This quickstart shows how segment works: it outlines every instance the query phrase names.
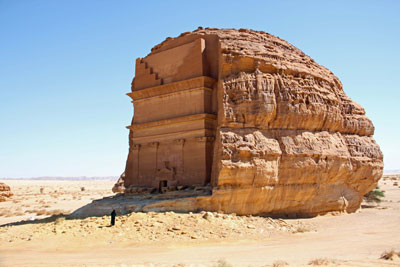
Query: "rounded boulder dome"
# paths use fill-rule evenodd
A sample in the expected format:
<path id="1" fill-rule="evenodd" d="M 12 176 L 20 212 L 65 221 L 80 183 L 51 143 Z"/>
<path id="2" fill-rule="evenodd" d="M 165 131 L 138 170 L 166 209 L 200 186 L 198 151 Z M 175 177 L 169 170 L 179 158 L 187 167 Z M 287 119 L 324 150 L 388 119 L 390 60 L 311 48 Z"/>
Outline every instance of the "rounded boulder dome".
<path id="1" fill-rule="evenodd" d="M 358 209 L 365 194 L 375 188 L 383 170 L 383 155 L 373 138 L 374 126 L 366 116 L 363 108 L 347 96 L 339 79 L 330 71 L 289 43 L 268 33 L 245 29 L 220 29 L 199 27 L 196 31 L 184 33 L 175 38 L 169 38 L 153 48 L 148 56 L 136 59 L 136 72 L 129 95 L 133 100 L 135 114 L 130 126 L 129 153 L 124 178 L 120 181 L 127 193 L 148 192 L 165 192 L 179 188 L 204 188 L 204 194 L 153 203 L 142 210 L 168 210 L 191 211 L 200 209 L 248 214 L 259 214 L 301 216 L 312 216 L 332 211 L 343 211 L 352 212 Z"/>

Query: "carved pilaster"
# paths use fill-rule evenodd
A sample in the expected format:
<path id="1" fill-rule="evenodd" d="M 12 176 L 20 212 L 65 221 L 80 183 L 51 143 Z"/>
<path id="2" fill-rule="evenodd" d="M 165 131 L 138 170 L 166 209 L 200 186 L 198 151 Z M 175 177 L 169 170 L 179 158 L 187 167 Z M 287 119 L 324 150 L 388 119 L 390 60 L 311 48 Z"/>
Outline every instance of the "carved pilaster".
<path id="1" fill-rule="evenodd" d="M 185 139 L 175 139 L 173 142 L 176 144 L 181 144 L 183 146 L 185 142 Z"/>
<path id="2" fill-rule="evenodd" d="M 152 142 L 145 144 L 150 147 L 153 147 L 158 148 L 159 144 L 159 142 Z"/>
<path id="3" fill-rule="evenodd" d="M 141 145 L 139 144 L 134 144 L 131 146 L 133 157 L 134 170 L 133 173 L 135 180 L 137 180 L 139 176 L 140 172 L 140 161 L 139 163 L 140 155 L 140 151 Z"/>
<path id="4" fill-rule="evenodd" d="M 139 150 L 141 146 L 140 144 L 133 144 L 132 147 L 133 150 Z"/>
<path id="5" fill-rule="evenodd" d="M 155 155 L 154 166 L 154 174 L 156 175 L 158 167 L 157 163 L 158 161 L 158 154 L 159 142 L 149 142 L 151 143 L 147 143 L 146 145 L 151 148 L 155 149 L 155 153 L 154 157 Z"/>

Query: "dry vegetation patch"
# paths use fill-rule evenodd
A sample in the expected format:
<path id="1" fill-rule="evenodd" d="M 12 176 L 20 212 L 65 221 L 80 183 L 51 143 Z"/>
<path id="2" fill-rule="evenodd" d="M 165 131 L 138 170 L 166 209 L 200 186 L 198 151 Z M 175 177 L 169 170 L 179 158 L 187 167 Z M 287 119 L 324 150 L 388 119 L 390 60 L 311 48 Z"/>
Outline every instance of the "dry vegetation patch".
<path id="1" fill-rule="evenodd" d="M 283 267 L 290 266 L 288 262 L 280 260 L 276 261 L 272 264 L 272 267 Z"/>
<path id="2" fill-rule="evenodd" d="M 395 251 L 393 248 L 392 250 L 386 251 L 383 253 L 382 254 L 380 258 L 381 259 L 395 261 L 399 261 L 400 259 L 400 251 Z"/>
<path id="3" fill-rule="evenodd" d="M 323 258 L 316 258 L 318 259 L 314 259 L 309 262 L 308 265 L 319 266 L 333 266 L 338 265 L 338 263 L 337 261 L 333 259 Z"/>
<path id="4" fill-rule="evenodd" d="M 219 259 L 217 263 L 212 266 L 215 267 L 233 267 L 233 265 L 228 262 L 224 259 Z"/>

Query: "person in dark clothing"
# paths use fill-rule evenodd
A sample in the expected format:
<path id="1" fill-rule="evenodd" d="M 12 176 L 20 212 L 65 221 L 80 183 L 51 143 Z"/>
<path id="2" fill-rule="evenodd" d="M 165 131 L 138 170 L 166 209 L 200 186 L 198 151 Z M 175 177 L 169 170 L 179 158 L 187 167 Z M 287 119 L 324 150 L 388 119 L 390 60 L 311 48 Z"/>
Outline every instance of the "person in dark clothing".
<path id="1" fill-rule="evenodd" d="M 116 211 L 114 209 L 111 213 L 111 226 L 114 226 L 115 224 Z"/>

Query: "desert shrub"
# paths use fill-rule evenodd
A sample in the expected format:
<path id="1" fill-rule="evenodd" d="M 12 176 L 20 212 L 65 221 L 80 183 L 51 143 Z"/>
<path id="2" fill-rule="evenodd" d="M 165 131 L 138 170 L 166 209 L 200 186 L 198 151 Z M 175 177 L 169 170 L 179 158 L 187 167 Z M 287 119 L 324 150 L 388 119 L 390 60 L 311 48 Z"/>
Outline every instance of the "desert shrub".
<path id="1" fill-rule="evenodd" d="M 382 199 L 385 195 L 384 196 L 384 191 L 381 191 L 378 185 L 376 188 L 365 195 L 364 198 L 367 202 L 372 203 L 370 202 L 375 202 L 380 203 L 382 201 L 381 197 Z"/>
<path id="2" fill-rule="evenodd" d="M 39 216 L 44 215 L 48 214 L 47 213 L 46 209 L 42 209 L 38 210 L 35 210 L 35 213 Z"/>
<path id="3" fill-rule="evenodd" d="M 3 217 L 12 217 L 14 214 L 8 209 L 2 209 L 4 210 L 0 210 L 0 216 Z"/>
<path id="4" fill-rule="evenodd" d="M 324 258 L 319 258 L 317 259 L 312 260 L 307 264 L 310 265 L 319 266 L 323 265 L 327 266 L 325 265 L 331 265 L 336 264 L 336 261 L 332 259 Z"/>
<path id="5" fill-rule="evenodd" d="M 296 233 L 301 233 L 310 232 L 311 230 L 310 228 L 304 225 L 299 225 L 291 232 Z"/>
<path id="6" fill-rule="evenodd" d="M 85 187 L 82 187 L 80 188 L 82 192 L 85 191 Z"/>
<path id="7" fill-rule="evenodd" d="M 226 261 L 226 260 L 221 259 L 213 266 L 216 267 L 232 267 L 234 266 Z"/>
<path id="8" fill-rule="evenodd" d="M 65 211 L 60 209 L 57 209 L 49 211 L 48 210 L 47 215 L 62 215 L 68 213 Z"/>
<path id="9" fill-rule="evenodd" d="M 57 225 L 63 223 L 65 221 L 65 217 L 60 217 L 56 219 L 54 223 Z"/>
<path id="10" fill-rule="evenodd" d="M 30 210 L 26 210 L 26 213 L 34 213 L 38 216 L 53 215 L 61 215 L 68 214 L 68 211 L 59 209 L 52 210 L 40 209 L 34 209 Z"/>
<path id="11" fill-rule="evenodd" d="M 394 260 L 400 257 L 400 251 L 398 252 L 393 249 L 389 251 L 385 251 L 381 256 L 380 259 L 389 260 Z"/>
<path id="12" fill-rule="evenodd" d="M 277 260 L 279 261 L 275 261 L 272 265 L 272 267 L 282 267 L 289 266 L 289 263 L 285 261 Z"/>

